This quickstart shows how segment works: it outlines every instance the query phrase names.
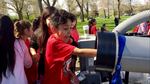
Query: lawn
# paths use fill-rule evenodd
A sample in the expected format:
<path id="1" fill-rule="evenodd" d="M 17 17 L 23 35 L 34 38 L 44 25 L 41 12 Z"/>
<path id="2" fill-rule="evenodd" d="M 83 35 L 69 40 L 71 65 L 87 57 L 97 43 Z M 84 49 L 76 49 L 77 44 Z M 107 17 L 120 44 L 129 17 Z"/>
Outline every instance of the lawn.
<path id="1" fill-rule="evenodd" d="M 105 23 L 108 30 L 111 31 L 113 30 L 115 26 L 114 21 L 114 17 L 110 17 L 108 20 L 108 18 L 104 18 L 98 17 L 96 18 L 97 22 L 97 27 L 99 30 L 103 23 L 104 24 Z M 88 20 L 86 19 L 85 18 L 85 22 L 81 22 L 79 18 L 78 19 L 77 28 L 79 32 L 80 35 L 83 35 L 83 31 L 82 27 L 83 25 L 87 25 L 88 24 Z M 128 18 L 130 17 L 128 16 L 122 16 L 121 18 L 121 22 L 127 19 Z"/>

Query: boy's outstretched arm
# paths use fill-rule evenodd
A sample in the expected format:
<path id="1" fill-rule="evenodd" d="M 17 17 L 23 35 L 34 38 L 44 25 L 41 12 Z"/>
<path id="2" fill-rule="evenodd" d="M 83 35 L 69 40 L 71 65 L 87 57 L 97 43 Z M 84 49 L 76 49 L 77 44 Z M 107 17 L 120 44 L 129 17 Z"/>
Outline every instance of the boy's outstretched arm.
<path id="1" fill-rule="evenodd" d="M 86 49 L 75 48 L 72 54 L 75 55 L 77 55 L 85 57 L 95 57 L 97 54 L 97 50 L 96 49 L 92 49 L 84 48 Z"/>

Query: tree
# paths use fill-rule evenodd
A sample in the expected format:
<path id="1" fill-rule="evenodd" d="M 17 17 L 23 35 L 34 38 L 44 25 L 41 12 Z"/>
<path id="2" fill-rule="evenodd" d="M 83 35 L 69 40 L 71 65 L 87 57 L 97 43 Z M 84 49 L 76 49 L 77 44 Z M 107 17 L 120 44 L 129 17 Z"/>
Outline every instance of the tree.
<path id="1" fill-rule="evenodd" d="M 55 6 L 55 5 L 57 1 L 58 0 L 54 0 L 51 2 L 53 2 L 51 5 L 50 0 L 43 0 L 43 1 L 47 7 L 54 6 Z"/>
<path id="2" fill-rule="evenodd" d="M 115 4 L 115 0 L 113 0 L 113 12 L 114 18 L 116 15 Z"/>
<path id="3" fill-rule="evenodd" d="M 87 19 L 89 16 L 89 2 L 87 0 L 86 4 L 86 8 L 85 8 L 87 15 Z"/>
<path id="4" fill-rule="evenodd" d="M 119 20 L 120 19 L 121 13 L 120 7 L 121 3 L 121 1 L 119 0 L 117 0 L 118 4 L 117 3 L 118 15 Z"/>
<path id="5" fill-rule="evenodd" d="M 75 0 L 65 0 L 67 7 L 69 12 L 74 13 L 76 12 L 76 8 L 79 6 L 75 3 Z"/>
<path id="6" fill-rule="evenodd" d="M 81 21 L 84 22 L 84 9 L 83 11 L 84 2 L 85 1 L 81 0 L 81 5 L 79 1 L 80 0 L 76 0 L 77 3 L 79 7 L 81 12 L 81 16 L 79 17 L 81 17 Z"/>
<path id="7" fill-rule="evenodd" d="M 130 16 L 133 12 L 132 3 L 132 0 L 129 0 L 130 8 Z"/>
<path id="8" fill-rule="evenodd" d="M 121 1 L 120 0 L 116 0 L 118 1 L 118 18 L 120 19 L 121 14 L 120 7 Z"/>
<path id="9" fill-rule="evenodd" d="M 92 14 L 92 15 L 97 17 L 99 15 L 98 10 L 97 3 L 95 2 L 91 2 L 90 6 Z"/>
<path id="10" fill-rule="evenodd" d="M 48 7 L 57 5 L 56 4 L 57 0 L 53 0 L 51 1 L 51 0 L 38 0 L 38 4 L 40 9 L 40 13 L 42 13 L 43 9 L 43 6 L 42 1 L 44 2 L 44 4 Z M 51 2 L 53 3 L 51 5 L 50 1 Z"/>
<path id="11" fill-rule="evenodd" d="M 20 20 L 23 19 L 23 12 L 22 12 L 24 5 L 25 0 L 10 0 L 6 2 L 9 6 L 8 5 L 8 9 L 9 9 L 15 12 L 15 14 L 16 12 Z"/>
<path id="12" fill-rule="evenodd" d="M 27 17 L 25 18 L 29 20 L 31 15 L 35 14 L 33 15 L 35 16 L 39 15 L 39 11 L 37 9 L 37 4 L 35 0 L 25 0 L 24 4 L 23 13 L 23 14 Z"/>
<path id="13" fill-rule="evenodd" d="M 110 12 L 106 10 L 110 9 L 108 7 L 109 3 L 108 5 L 108 0 L 101 0 L 101 6 L 103 10 L 104 17 L 106 18 L 108 14 L 107 12 Z"/>
<path id="14" fill-rule="evenodd" d="M 30 3 L 32 2 L 25 2 L 24 7 L 24 11 L 22 12 L 25 12 L 27 19 L 30 19 L 30 12 L 31 8 Z"/>
<path id="15" fill-rule="evenodd" d="M 5 0 L 1 0 L 0 3 L 0 13 L 2 14 L 6 14 L 7 12 L 7 7 L 5 2 L 3 1 Z"/>
<path id="16" fill-rule="evenodd" d="M 40 8 L 40 13 L 42 13 L 43 9 L 42 0 L 38 0 L 39 10 Z"/>
<path id="17" fill-rule="evenodd" d="M 107 17 L 106 12 L 106 11 L 107 10 L 103 9 L 105 19 Z"/>
<path id="18" fill-rule="evenodd" d="M 85 9 L 86 13 L 86 17 L 89 18 L 89 5 L 91 4 L 88 4 L 92 1 L 90 0 L 84 0 L 84 3 L 83 8 Z"/>
<path id="19" fill-rule="evenodd" d="M 110 18 L 110 13 L 109 12 L 110 10 L 109 5 L 110 7 L 110 2 L 111 1 L 107 0 L 107 10 L 108 14 L 107 17 Z"/>

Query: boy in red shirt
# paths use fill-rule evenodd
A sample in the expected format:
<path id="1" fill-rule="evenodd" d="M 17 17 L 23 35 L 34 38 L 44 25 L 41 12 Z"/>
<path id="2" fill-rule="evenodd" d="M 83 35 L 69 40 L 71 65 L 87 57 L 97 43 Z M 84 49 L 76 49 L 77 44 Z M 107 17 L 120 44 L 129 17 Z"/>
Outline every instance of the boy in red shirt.
<path id="1" fill-rule="evenodd" d="M 75 55 L 84 56 L 92 57 L 96 56 L 97 50 L 93 49 L 81 49 L 74 47 L 76 46 L 69 45 L 72 43 L 72 39 L 70 37 L 70 33 L 71 21 L 68 16 L 68 12 L 64 11 L 63 13 L 61 10 L 61 14 L 58 10 L 51 18 L 51 20 L 53 27 L 52 31 L 53 29 L 54 34 L 51 35 L 48 40 L 46 48 L 46 52 L 45 67 L 44 84 L 71 84 L 79 81 L 75 81 L 74 77 L 76 76 L 74 75 L 73 75 L 70 69 L 69 70 L 69 65 L 71 61 L 71 55 Z"/>

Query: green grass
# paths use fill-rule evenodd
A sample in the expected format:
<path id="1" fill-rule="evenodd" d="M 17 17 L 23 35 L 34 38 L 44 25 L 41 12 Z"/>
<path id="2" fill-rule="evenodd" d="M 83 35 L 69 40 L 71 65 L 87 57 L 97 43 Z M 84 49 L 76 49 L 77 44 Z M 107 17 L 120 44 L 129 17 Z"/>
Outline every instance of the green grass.
<path id="1" fill-rule="evenodd" d="M 97 21 L 97 27 L 99 30 L 103 23 L 104 24 L 105 23 L 108 30 L 111 31 L 113 30 L 115 26 L 114 21 L 114 17 L 110 17 L 108 20 L 108 18 L 104 18 L 99 17 L 95 18 Z M 78 19 L 77 27 L 80 35 L 83 35 L 83 31 L 82 27 L 83 25 L 87 25 L 88 24 L 88 20 L 85 19 L 85 22 L 81 22 L 79 18 Z M 130 17 L 128 16 L 122 16 L 121 19 L 120 23 L 121 22 L 127 19 L 128 18 Z"/>

